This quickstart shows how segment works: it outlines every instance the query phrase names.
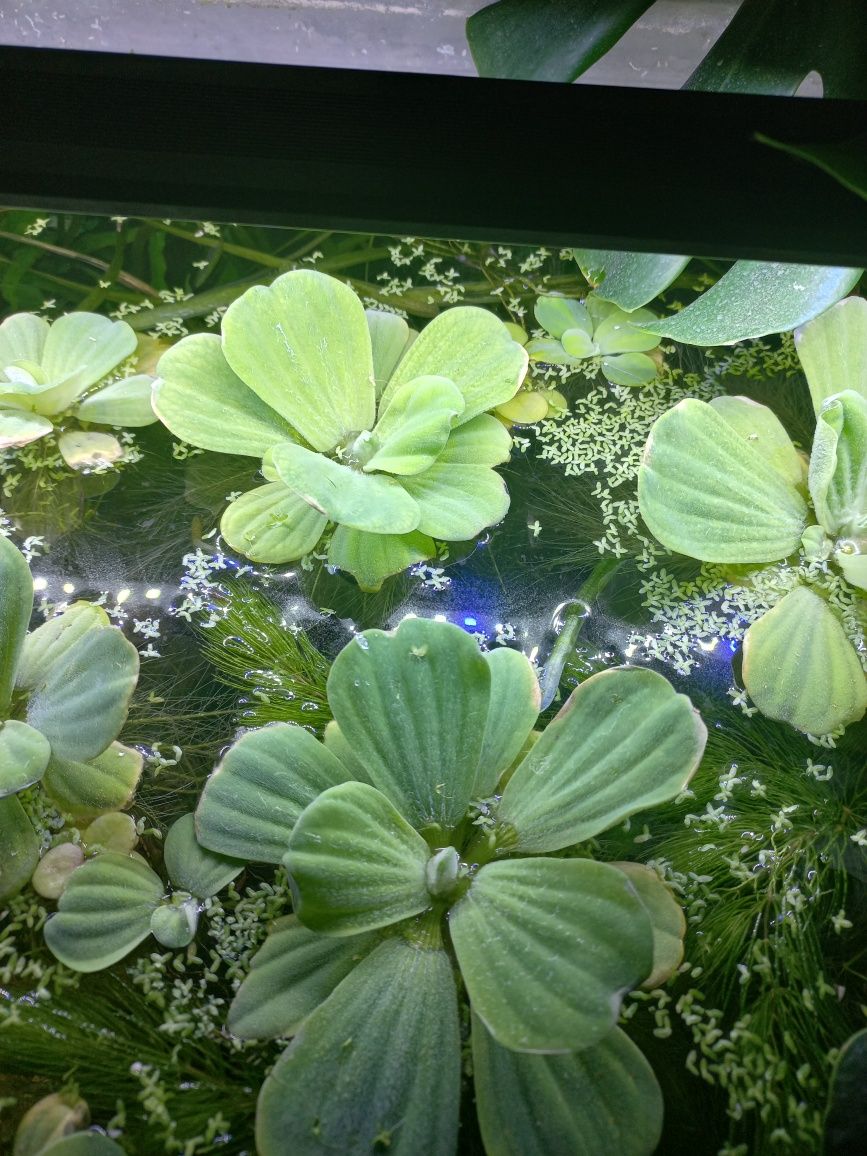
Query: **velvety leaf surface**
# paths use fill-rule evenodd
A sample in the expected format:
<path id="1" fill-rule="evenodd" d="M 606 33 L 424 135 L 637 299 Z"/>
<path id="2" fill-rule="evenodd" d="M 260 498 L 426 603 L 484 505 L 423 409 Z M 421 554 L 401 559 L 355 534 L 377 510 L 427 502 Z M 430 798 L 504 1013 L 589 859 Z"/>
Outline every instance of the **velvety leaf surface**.
<path id="1" fill-rule="evenodd" d="M 377 398 L 381 395 L 400 359 L 413 336 L 406 321 L 395 314 L 367 308 L 365 312 L 371 340 L 374 378 Z"/>
<path id="2" fill-rule="evenodd" d="M 259 1156 L 320 1156 L 336 1152 L 344 1156 L 369 1156 L 381 1144 L 393 1156 L 453 1156 L 456 1147 L 461 1073 L 457 999 L 451 962 L 444 950 L 424 950 L 398 937 L 384 941 L 346 977 L 325 1003 L 307 1019 L 262 1086 L 258 1104 L 256 1135 Z"/>
<path id="3" fill-rule="evenodd" d="M 626 875 L 644 906 L 652 925 L 653 937 L 653 970 L 640 986 L 651 991 L 669 979 L 682 961 L 684 953 L 683 941 L 686 931 L 686 920 L 683 910 L 672 892 L 653 869 L 641 863 L 620 861 L 610 864 Z"/>
<path id="4" fill-rule="evenodd" d="M 403 487 L 416 502 L 419 510 L 418 530 L 433 537 L 448 541 L 461 541 L 473 538 L 486 528 L 499 523 L 508 511 L 510 499 L 504 480 L 490 468 L 479 465 L 455 465 L 438 461 L 423 473 L 402 479 Z"/>
<path id="5" fill-rule="evenodd" d="M 509 460 L 512 444 L 511 436 L 505 426 L 494 417 L 488 414 L 481 414 L 453 430 L 450 435 L 445 447 L 436 461 L 441 464 L 494 466 Z"/>
<path id="6" fill-rule="evenodd" d="M 488 1156 L 599 1156 L 603 1153 L 620 1156 L 648 1156 L 655 1151 L 662 1131 L 663 1101 L 659 1086 L 648 1061 L 621 1029 L 615 1028 L 594 1046 L 567 1055 L 533 1055 L 502 1048 L 475 1017 L 472 1032 L 474 1083 L 480 1127 Z"/>
<path id="7" fill-rule="evenodd" d="M 720 280 L 679 313 L 644 326 L 648 331 L 688 344 L 706 346 L 721 345 L 790 330 L 812 319 L 846 295 L 859 280 L 862 270 L 858 269 L 747 261 L 738 261 Z"/>
<path id="8" fill-rule="evenodd" d="M 627 312 L 640 308 L 655 298 L 677 278 L 691 259 L 685 256 L 584 249 L 575 249 L 573 252 L 583 275 L 594 285 L 594 293 L 598 298 L 612 302 Z"/>
<path id="9" fill-rule="evenodd" d="M 11 719 L 0 723 L 0 798 L 18 793 L 41 779 L 51 754 L 50 744 L 43 735 L 26 724 L 16 720 Z"/>
<path id="10" fill-rule="evenodd" d="M 806 587 L 798 586 L 746 630 L 743 647 L 743 680 L 750 697 L 762 713 L 771 718 L 787 722 L 801 731 L 816 735 L 828 734 L 859 720 L 867 709 L 867 682 L 859 660 L 838 619 L 823 598 Z"/>
<path id="11" fill-rule="evenodd" d="M 205 848 L 230 857 L 255 862 L 280 863 L 287 848 L 290 834 L 301 812 L 321 792 L 350 777 L 341 763 L 304 728 L 285 723 L 277 723 L 245 734 L 230 747 L 222 761 L 206 782 L 195 814 L 197 839 Z"/>
<path id="12" fill-rule="evenodd" d="M 53 424 L 49 418 L 24 410 L 2 405 L 2 384 L 0 384 L 0 449 L 25 445 L 44 436 L 53 429 Z"/>
<path id="13" fill-rule="evenodd" d="M 515 771 L 505 789 L 497 815 L 498 824 L 514 826 L 517 836 L 516 850 L 526 853 L 555 851 L 587 839 L 625 819 L 629 815 L 673 798 L 683 789 L 699 763 L 706 741 L 706 729 L 688 697 L 677 693 L 663 676 L 643 668 L 614 668 L 591 676 L 572 693 L 569 699 Z"/>
<path id="14" fill-rule="evenodd" d="M 417 377 L 431 375 L 447 378 L 457 386 L 465 399 L 465 408 L 457 422 L 464 423 L 514 396 L 525 375 L 528 361 L 526 352 L 510 335 L 503 323 L 492 312 L 471 306 L 459 306 L 442 312 L 426 326 L 404 355 L 383 395 L 381 405 L 388 404 L 401 386 Z"/>
<path id="15" fill-rule="evenodd" d="M 860 297 L 850 297 L 841 301 L 795 332 L 795 344 L 809 387 L 816 414 L 828 398 L 844 390 L 852 390 L 867 398 L 867 300 Z"/>
<path id="16" fill-rule="evenodd" d="M 282 482 L 312 507 L 333 521 L 351 528 L 378 533 L 407 533 L 417 528 L 419 521 L 419 507 L 402 482 L 382 474 L 366 474 L 296 445 L 285 443 L 272 450 L 271 460 Z"/>
<path id="17" fill-rule="evenodd" d="M 43 1151 L 39 1156 L 124 1156 L 124 1150 L 110 1138 L 103 1134 L 95 1132 L 78 1132 L 56 1141 Z"/>
<path id="18" fill-rule="evenodd" d="M 16 313 L 6 318 L 0 325 L 0 375 L 9 366 L 18 361 L 25 361 L 40 364 L 50 326 L 47 320 L 32 313 Z"/>
<path id="19" fill-rule="evenodd" d="M 376 592 L 386 578 L 434 556 L 437 548 L 431 538 L 416 531 L 408 534 L 374 534 L 338 525 L 332 536 L 328 551 L 328 564 L 352 574 L 362 590 Z"/>
<path id="20" fill-rule="evenodd" d="M 281 481 L 270 481 L 243 494 L 227 506 L 220 523 L 221 533 L 232 548 L 253 561 L 276 564 L 298 559 L 316 546 L 327 524 L 327 517 L 290 489 Z"/>
<path id="21" fill-rule="evenodd" d="M 481 76 L 533 80 L 571 82 L 605 54 L 651 5 L 652 0 L 570 0 L 569 5 L 557 0 L 543 0 L 530 4 L 522 0 L 501 0 L 474 13 L 467 21 L 467 37 L 474 60 Z"/>
<path id="22" fill-rule="evenodd" d="M 831 536 L 861 536 L 867 527 L 867 398 L 849 389 L 825 401 L 818 416 L 809 470 L 809 487 L 818 520 Z"/>
<path id="23" fill-rule="evenodd" d="M 747 397 L 724 395 L 711 400 L 709 404 L 737 433 L 793 486 L 802 485 L 805 479 L 805 464 L 781 422 L 769 407 L 762 405 Z"/>
<path id="24" fill-rule="evenodd" d="M 422 912 L 433 904 L 426 883 L 426 866 L 431 854 L 427 844 L 380 791 L 364 783 L 347 782 L 324 791 L 304 810 L 296 822 L 283 861 L 290 878 L 295 911 L 304 926 L 329 935 L 347 936 L 384 927 Z"/>
<path id="25" fill-rule="evenodd" d="M 541 696 L 538 678 L 528 659 L 520 652 L 501 647 L 484 655 L 490 669 L 491 681 L 490 704 L 473 795 L 485 797 L 493 792 L 502 772 L 511 765 L 521 750 L 538 717 L 541 707 Z"/>
<path id="26" fill-rule="evenodd" d="M 639 386 L 653 381 L 658 374 L 658 368 L 653 360 L 644 354 L 639 352 L 625 353 L 603 357 L 601 361 L 602 372 L 606 379 L 614 384 L 629 387 Z"/>
<path id="27" fill-rule="evenodd" d="M 27 721 L 49 739 L 55 757 L 77 761 L 90 761 L 104 751 L 116 737 L 126 719 L 129 701 L 136 686 L 139 668 L 139 656 L 136 649 L 116 627 L 86 631 L 55 660 L 32 692 L 27 705 Z"/>
<path id="28" fill-rule="evenodd" d="M 23 690 L 32 690 L 49 675 L 52 668 L 82 636 L 91 631 L 110 627 L 110 620 L 103 607 L 84 601 L 79 601 L 72 604 L 62 613 L 51 618 L 28 634 L 24 642 L 16 678 L 16 687 Z"/>
<path id="29" fill-rule="evenodd" d="M 143 767 L 143 757 L 139 751 L 115 741 L 103 753 L 86 763 L 52 756 L 45 773 L 42 786 L 62 810 L 82 819 L 127 807 L 133 799 Z"/>
<path id="30" fill-rule="evenodd" d="M 354 291 L 337 279 L 311 270 L 294 270 L 275 279 L 269 287 L 254 286 L 229 306 L 222 323 L 224 354 L 231 368 L 264 402 L 289 422 L 315 450 L 330 450 L 344 440 L 348 433 L 371 429 L 374 420 L 375 402 L 371 341 L 364 309 Z"/>
<path id="31" fill-rule="evenodd" d="M 0 903 L 14 895 L 27 883 L 39 861 L 41 842 L 19 800 L 14 795 L 0 798 Z"/>
<path id="32" fill-rule="evenodd" d="M 290 425 L 239 378 L 226 361 L 220 338 L 215 334 L 196 334 L 183 339 L 163 354 L 156 368 L 160 376 L 153 387 L 153 408 L 160 419 L 172 433 L 193 445 L 221 453 L 259 457 L 273 446 L 297 436 Z"/>
<path id="33" fill-rule="evenodd" d="M 534 307 L 534 315 L 540 326 L 552 337 L 559 340 L 567 331 L 576 330 L 582 333 L 588 338 L 592 336 L 593 323 L 587 309 L 580 301 L 555 295 L 541 295 L 536 300 Z"/>
<path id="34" fill-rule="evenodd" d="M 10 540 L 0 534 L 0 716 L 7 713 L 33 604 L 33 581 L 27 562 Z"/>
<path id="35" fill-rule="evenodd" d="M 277 920 L 260 950 L 252 958 L 250 969 L 229 1008 L 227 1026 L 232 1034 L 244 1039 L 268 1039 L 295 1034 L 304 1019 L 328 997 L 337 985 L 381 940 L 377 933 L 339 938 L 322 935 L 304 928 L 293 914 Z"/>
<path id="36" fill-rule="evenodd" d="M 335 756 L 342 764 L 349 779 L 362 782 L 369 782 L 367 771 L 353 746 L 347 741 L 336 722 L 332 719 L 326 725 L 323 737 L 323 743 L 327 750 Z"/>
<path id="37" fill-rule="evenodd" d="M 489 863 L 478 871 L 468 891 L 448 913 L 451 937 L 473 1011 L 502 1046 L 521 1051 L 554 1053 L 590 1047 L 607 1035 L 616 1024 L 621 998 L 652 971 L 653 941 L 649 916 L 624 875 L 612 866 L 586 859 L 531 858 Z"/>
<path id="38" fill-rule="evenodd" d="M 47 921 L 44 931 L 46 943 L 58 959 L 76 971 L 89 972 L 103 969 L 118 961 L 147 937 L 150 932 L 151 915 L 161 900 L 165 889 L 159 877 L 141 860 L 104 851 L 73 872 L 59 901 L 57 913 Z"/>
<path id="39" fill-rule="evenodd" d="M 244 863 L 213 852 L 201 846 L 196 839 L 194 814 L 190 813 L 176 820 L 168 831 L 164 843 L 164 864 L 171 883 L 177 889 L 189 892 L 194 896 L 204 899 L 217 894 L 244 869 Z"/>
<path id="40" fill-rule="evenodd" d="M 637 482 L 640 511 L 650 531 L 668 548 L 704 561 L 747 563 L 778 560 L 796 550 L 806 522 L 807 507 L 798 490 L 713 407 L 695 399 L 685 399 L 659 418 L 652 428 L 645 448 Z"/>
<path id="41" fill-rule="evenodd" d="M 41 358 L 41 364 L 48 380 L 57 380 L 76 373 L 79 390 L 95 384 L 134 352 L 137 344 L 136 334 L 124 320 L 112 321 L 98 314 L 82 312 L 74 312 L 63 315 L 52 323 L 46 336 Z"/>
<path id="42" fill-rule="evenodd" d="M 153 379 L 150 375 L 140 374 L 106 385 L 87 396 L 76 406 L 75 415 L 84 421 L 134 428 L 150 425 L 158 420 L 151 403 Z"/>
<path id="43" fill-rule="evenodd" d="M 367 630 L 344 648 L 333 662 L 327 685 L 329 703 L 341 733 L 366 770 L 370 780 L 417 829 L 437 822 L 448 830 L 462 818 L 472 794 L 488 712 L 490 688 L 490 669 L 474 640 L 457 626 L 419 618 L 405 620 L 393 631 Z"/>
<path id="44" fill-rule="evenodd" d="M 393 393 L 373 431 L 373 441 L 379 447 L 363 468 L 367 472 L 378 470 L 400 475 L 416 475 L 432 465 L 446 444 L 454 418 L 460 415 L 464 408 L 463 397 L 457 387 L 446 378 L 427 376 L 408 382 Z"/>

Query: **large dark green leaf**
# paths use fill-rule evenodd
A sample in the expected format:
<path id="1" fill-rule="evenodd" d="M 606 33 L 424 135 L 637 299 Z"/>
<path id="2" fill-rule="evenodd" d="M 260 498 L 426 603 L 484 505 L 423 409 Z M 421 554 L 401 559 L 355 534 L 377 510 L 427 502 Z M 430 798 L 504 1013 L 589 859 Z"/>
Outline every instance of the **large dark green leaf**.
<path id="1" fill-rule="evenodd" d="M 406 619 L 394 631 L 366 630 L 338 654 L 328 678 L 328 699 L 340 731 L 367 771 L 371 783 L 384 793 L 416 829 L 434 824 L 450 829 L 462 818 L 473 791 L 488 712 L 491 681 L 489 667 L 474 639 L 455 625 L 418 618 Z"/>
<path id="2" fill-rule="evenodd" d="M 858 283 L 862 269 L 747 261 L 737 261 L 719 281 L 680 312 L 654 322 L 644 323 L 642 327 L 652 333 L 688 344 L 703 346 L 725 345 L 748 339 L 791 330 L 815 317 L 845 296 Z"/>
<path id="3" fill-rule="evenodd" d="M 686 696 L 678 693 L 662 675 L 643 668 L 614 668 L 591 676 L 575 691 L 515 771 L 504 790 L 497 816 L 498 824 L 513 829 L 508 845 L 524 853 L 550 852 L 586 840 L 636 812 L 671 799 L 683 789 L 696 768 L 704 749 L 707 734 L 701 718 Z"/>
<path id="4" fill-rule="evenodd" d="M 582 249 L 574 249 L 573 253 L 583 274 L 593 286 L 595 295 L 602 300 L 612 302 L 627 312 L 631 312 L 647 304 L 672 283 L 688 264 L 690 257 L 674 255 Z"/>
<path id="5" fill-rule="evenodd" d="M 480 75 L 504 78 L 572 82 L 609 50 L 652 4 L 653 0 L 547 0 L 501 0 L 470 16 L 467 22 L 467 38 Z"/>
<path id="6" fill-rule="evenodd" d="M 850 1156 L 861 1149 L 867 1127 L 867 1103 L 863 1092 L 867 1084 L 867 1027 L 857 1032 L 846 1041 L 840 1051 L 832 1076 L 827 1114 L 825 1121 L 825 1156 Z"/>
<path id="7" fill-rule="evenodd" d="M 855 99 L 867 97 L 867 69 L 863 66 L 867 52 L 867 22 L 861 0 L 836 0 L 831 5 L 813 0 L 745 0 L 726 29 L 685 84 L 684 88 L 725 92 L 789 95 L 794 93 L 809 72 L 816 71 L 822 76 L 824 96 Z"/>
<path id="8" fill-rule="evenodd" d="M 232 1034 L 245 1039 L 268 1039 L 295 1034 L 304 1019 L 328 997 L 337 985 L 381 940 L 376 932 L 340 938 L 321 935 L 304 927 L 293 914 L 276 921 L 264 944 L 252 959 L 250 968 L 229 1009 L 227 1027 Z"/>
<path id="9" fill-rule="evenodd" d="M 0 903 L 15 894 L 27 883 L 39 861 L 41 842 L 19 800 L 14 796 L 0 798 Z"/>
<path id="10" fill-rule="evenodd" d="M 776 140 L 758 132 L 755 137 L 763 143 L 813 164 L 830 175 L 845 187 L 860 197 L 867 199 L 867 135 L 851 138 L 842 142 L 799 146 Z"/>
<path id="11" fill-rule="evenodd" d="M 453 1156 L 456 1148 L 461 1070 L 457 1001 L 452 965 L 445 951 L 423 949 L 399 937 L 384 941 L 341 982 L 331 996 L 308 1018 L 261 1087 L 255 1132 L 259 1156 L 367 1156 L 381 1149 L 391 1156 Z"/>
<path id="12" fill-rule="evenodd" d="M 195 816 L 197 837 L 202 846 L 223 855 L 255 862 L 280 863 L 287 848 L 290 834 L 301 812 L 322 791 L 350 777 L 341 763 L 304 728 L 284 723 L 277 723 L 243 735 L 227 752 L 222 761 L 206 782 Z"/>
<path id="13" fill-rule="evenodd" d="M 653 961 L 653 931 L 645 908 L 623 873 L 611 866 L 586 859 L 527 858 L 486 864 L 477 872 L 468 891 L 449 912 L 449 926 L 456 954 L 473 1010 L 501 1045 L 521 1051 L 554 1053 L 590 1047 L 607 1035 L 616 1023 L 622 997 L 651 973 Z"/>
<path id="14" fill-rule="evenodd" d="M 310 929 L 332 935 L 353 935 L 383 927 L 420 913 L 433 904 L 426 883 L 426 866 L 431 853 L 424 839 L 409 824 L 382 793 L 365 783 L 347 782 L 324 791 L 302 813 L 294 827 L 283 862 L 290 876 L 296 913 L 303 924 Z"/>
<path id="15" fill-rule="evenodd" d="M 23 644 L 32 611 L 33 595 L 33 582 L 26 560 L 9 539 L 0 534 L 0 716 L 6 716 Z"/>
<path id="16" fill-rule="evenodd" d="M 568 1055 L 535 1055 L 513 1051 L 499 1045 L 476 1016 L 472 1031 L 474 1079 L 478 1115 L 487 1156 L 648 1156 L 655 1150 L 662 1129 L 663 1105 L 661 1091 L 652 1070 L 642 1053 L 619 1028 L 615 1028 L 596 1045 Z"/>

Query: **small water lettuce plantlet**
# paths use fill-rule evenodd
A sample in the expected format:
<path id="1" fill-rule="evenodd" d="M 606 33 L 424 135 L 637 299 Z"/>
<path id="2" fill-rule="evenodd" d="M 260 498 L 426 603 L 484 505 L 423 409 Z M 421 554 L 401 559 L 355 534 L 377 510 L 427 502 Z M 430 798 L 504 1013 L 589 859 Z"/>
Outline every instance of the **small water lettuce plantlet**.
<path id="1" fill-rule="evenodd" d="M 531 360 L 554 365 L 579 365 L 591 359 L 599 359 L 602 375 L 613 384 L 624 386 L 639 386 L 654 380 L 659 372 L 659 365 L 649 354 L 658 348 L 661 338 L 642 329 L 640 324 L 655 321 L 656 315 L 644 307 L 628 313 L 613 304 L 590 294 L 584 302 L 554 295 L 541 296 L 537 300 L 534 309 L 536 320 L 549 336 L 529 340 L 525 346 Z"/>
<path id="2" fill-rule="evenodd" d="M 818 417 L 809 464 L 770 409 L 747 398 L 724 396 L 707 403 L 692 398 L 681 402 L 657 420 L 649 436 L 639 474 L 638 495 L 641 514 L 653 534 L 670 549 L 703 561 L 747 565 L 800 559 L 803 579 L 746 630 L 743 648 L 743 683 L 761 712 L 815 736 L 834 734 L 862 717 L 867 709 L 867 681 L 860 656 L 825 589 L 811 585 L 811 566 L 825 574 L 830 566 L 860 592 L 867 587 L 867 301 L 847 298 L 798 332 L 796 340 Z"/>
<path id="3" fill-rule="evenodd" d="M 137 352 L 138 338 L 125 321 L 112 321 L 95 313 L 68 313 L 52 323 L 32 313 L 13 314 L 0 324 L 0 448 L 19 447 L 56 432 L 58 451 L 73 469 L 87 469 L 117 461 L 125 453 L 119 439 L 110 433 L 90 426 L 141 427 L 157 421 L 150 400 L 153 378 L 145 372 L 126 377 L 118 376 L 119 367 Z"/>
<path id="4" fill-rule="evenodd" d="M 16 893 L 27 882 L 39 862 L 40 841 L 17 795 L 37 783 L 59 810 L 80 821 L 127 806 L 131 800 L 142 770 L 140 753 L 117 742 L 138 677 L 139 659 L 137 650 L 110 621 L 102 608 L 82 600 L 28 634 L 33 604 L 33 582 L 27 562 L 9 539 L 0 535 L 0 899 Z"/>
<path id="5" fill-rule="evenodd" d="M 327 563 L 352 574 L 364 590 L 377 590 L 386 577 L 436 555 L 435 541 L 468 541 L 504 517 L 510 501 L 503 481 L 492 468 L 508 459 L 512 442 L 506 428 L 486 411 L 514 397 L 527 369 L 527 355 L 495 315 L 476 307 L 455 307 L 437 316 L 416 336 L 399 316 L 364 309 L 357 295 L 339 280 L 312 270 L 297 270 L 278 277 L 269 287 L 254 286 L 229 306 L 222 320 L 222 333 L 187 336 L 160 358 L 153 407 L 174 434 L 200 448 L 261 458 L 265 484 L 236 498 L 221 517 L 221 532 L 232 548 L 254 561 L 277 564 L 296 560 L 314 549 L 331 526 Z"/>
<path id="6" fill-rule="evenodd" d="M 296 912 L 277 921 L 230 1008 L 228 1030 L 243 1038 L 294 1037 L 261 1088 L 256 1129 L 259 1154 L 367 1153 L 383 1145 L 398 1156 L 450 1156 L 456 1151 L 462 1066 L 458 979 L 469 999 L 476 1104 L 486 1150 L 493 1156 L 562 1151 L 651 1153 L 659 1138 L 662 1108 L 660 1091 L 647 1061 L 616 1023 L 623 995 L 643 982 L 662 983 L 679 963 L 683 918 L 671 894 L 648 867 L 595 862 L 583 852 L 557 857 L 638 811 L 673 798 L 684 788 L 702 756 L 707 733 L 695 709 L 662 676 L 643 668 L 613 668 L 585 680 L 542 734 L 533 731 L 541 704 L 538 680 L 527 658 L 508 648 L 482 654 L 473 638 L 449 623 L 407 618 L 394 631 L 366 630 L 340 652 L 328 677 L 328 697 L 333 715 L 321 743 L 304 728 L 280 722 L 242 735 L 208 780 L 195 814 L 198 842 L 217 854 L 286 865 Z"/>

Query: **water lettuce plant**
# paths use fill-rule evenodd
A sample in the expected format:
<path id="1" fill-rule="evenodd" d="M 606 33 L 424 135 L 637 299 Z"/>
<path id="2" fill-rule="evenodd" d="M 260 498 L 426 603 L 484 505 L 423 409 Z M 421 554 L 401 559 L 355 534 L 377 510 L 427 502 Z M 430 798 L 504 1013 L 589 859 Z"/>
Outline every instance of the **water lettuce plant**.
<path id="1" fill-rule="evenodd" d="M 297 270 L 278 277 L 269 287 L 254 286 L 229 306 L 222 320 L 222 336 L 204 334 L 184 338 L 160 359 L 154 393 L 155 412 L 174 434 L 201 448 L 261 458 L 265 483 L 233 501 L 222 516 L 221 532 L 231 547 L 256 562 L 289 563 L 314 549 L 331 526 L 327 563 L 352 574 L 364 589 L 377 590 L 386 577 L 436 554 L 435 540 L 466 541 L 503 518 L 510 502 L 505 486 L 492 467 L 508 459 L 512 440 L 502 424 L 485 412 L 515 396 L 527 369 L 527 355 L 495 315 L 474 307 L 454 307 L 434 318 L 417 337 L 399 316 L 365 309 L 356 294 L 339 280 L 311 270 Z"/>
<path id="2" fill-rule="evenodd" d="M 540 296 L 537 300 L 534 309 L 536 320 L 549 336 L 530 340 L 525 346 L 531 360 L 557 365 L 579 365 L 591 358 L 599 358 L 603 375 L 610 383 L 626 386 L 642 385 L 654 380 L 658 374 L 658 365 L 648 354 L 659 346 L 660 337 L 642 330 L 641 324 L 656 321 L 656 315 L 647 309 L 640 308 L 628 313 L 614 304 L 591 294 L 583 301 L 555 295 Z"/>
<path id="3" fill-rule="evenodd" d="M 452 1154 L 456 1146 L 461 1078 L 460 981 L 469 998 L 475 1094 L 486 1151 L 497 1156 L 562 1151 L 650 1153 L 658 1140 L 663 1105 L 647 1060 L 616 1024 L 622 996 L 646 980 L 658 985 L 678 965 L 683 924 L 678 907 L 655 873 L 639 865 L 596 862 L 584 851 L 556 857 L 634 813 L 678 795 L 699 763 L 707 733 L 695 709 L 661 676 L 644 668 L 614 668 L 585 680 L 541 735 L 534 732 L 541 701 L 535 670 L 521 653 L 505 649 L 482 654 L 472 636 L 447 623 L 409 617 L 393 631 L 366 630 L 340 652 L 328 677 L 328 698 L 334 716 L 321 743 L 302 727 L 281 723 L 244 733 L 206 783 L 195 816 L 199 843 L 220 855 L 286 865 L 295 913 L 277 921 L 229 1010 L 228 1030 L 244 1038 L 295 1037 L 261 1087 L 256 1138 L 260 1154 L 372 1151 L 378 1144 L 400 1154 Z"/>
<path id="4" fill-rule="evenodd" d="M 63 315 L 52 323 L 33 313 L 15 313 L 0 324 L 0 448 L 23 446 L 56 431 L 58 449 L 68 465 L 79 469 L 118 459 L 124 451 L 114 434 L 88 428 L 92 426 L 142 427 L 157 421 L 150 402 L 152 376 L 144 373 L 108 380 L 137 349 L 138 337 L 128 324 L 83 311 Z"/>
<path id="5" fill-rule="evenodd" d="M 27 562 L 9 539 L 0 535 L 0 899 L 15 893 L 26 883 L 40 859 L 40 840 L 17 795 L 37 783 L 56 807 L 77 820 L 124 807 L 132 799 L 143 761 L 138 752 L 115 741 L 124 723 L 140 669 L 138 651 L 109 620 L 102 608 L 82 600 L 28 634 L 33 604 L 33 582 Z"/>
<path id="6" fill-rule="evenodd" d="M 742 565 L 774 562 L 801 554 L 805 578 L 747 629 L 743 649 L 743 679 L 747 690 L 760 711 L 813 735 L 832 734 L 861 718 L 867 709 L 867 685 L 860 655 L 845 631 L 832 598 L 811 583 L 809 565 L 836 568 L 851 586 L 867 590 L 867 392 L 867 302 L 849 298 L 801 330 L 797 339 L 818 417 L 808 466 L 772 410 L 745 397 L 719 397 L 708 403 L 694 399 L 684 400 L 657 420 L 648 438 L 639 474 L 638 495 L 641 514 L 654 536 L 668 548 L 702 561 Z"/>

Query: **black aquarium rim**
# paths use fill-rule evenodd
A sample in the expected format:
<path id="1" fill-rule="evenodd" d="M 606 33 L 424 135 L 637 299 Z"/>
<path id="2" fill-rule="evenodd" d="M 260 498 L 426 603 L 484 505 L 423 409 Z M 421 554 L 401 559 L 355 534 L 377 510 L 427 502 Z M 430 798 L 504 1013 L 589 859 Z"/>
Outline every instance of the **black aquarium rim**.
<path id="1" fill-rule="evenodd" d="M 756 140 L 757 133 L 792 144 L 838 143 L 863 134 L 867 102 L 650 90 L 182 59 L 4 46 L 0 50 L 0 204 L 22 208 L 253 223 L 311 228 L 858 266 L 867 266 L 867 204 L 824 173 Z"/>

